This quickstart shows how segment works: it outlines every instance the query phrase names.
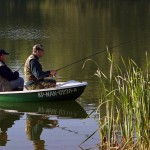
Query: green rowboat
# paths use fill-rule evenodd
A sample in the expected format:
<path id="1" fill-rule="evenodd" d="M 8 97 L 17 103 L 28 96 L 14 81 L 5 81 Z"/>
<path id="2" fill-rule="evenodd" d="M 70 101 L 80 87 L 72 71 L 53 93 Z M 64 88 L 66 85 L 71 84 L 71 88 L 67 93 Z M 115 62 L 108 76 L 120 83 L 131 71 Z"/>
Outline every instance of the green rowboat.
<path id="1" fill-rule="evenodd" d="M 58 83 L 56 87 L 54 88 L 43 89 L 37 90 L 28 90 L 24 89 L 23 91 L 14 91 L 4 92 L 0 92 L 0 102 L 33 102 L 50 101 L 59 101 L 70 100 L 74 100 L 78 98 L 84 91 L 87 84 L 87 82 L 81 82 L 73 80 L 70 81 L 62 83 Z"/>

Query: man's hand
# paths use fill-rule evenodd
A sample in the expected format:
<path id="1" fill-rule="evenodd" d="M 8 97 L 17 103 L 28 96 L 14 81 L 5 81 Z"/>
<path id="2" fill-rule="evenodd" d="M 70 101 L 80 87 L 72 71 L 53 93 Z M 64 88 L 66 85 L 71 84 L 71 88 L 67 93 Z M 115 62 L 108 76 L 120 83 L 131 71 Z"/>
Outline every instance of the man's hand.
<path id="1" fill-rule="evenodd" d="M 50 75 L 48 76 L 53 77 L 55 77 L 57 73 L 57 71 L 55 70 L 50 70 Z"/>

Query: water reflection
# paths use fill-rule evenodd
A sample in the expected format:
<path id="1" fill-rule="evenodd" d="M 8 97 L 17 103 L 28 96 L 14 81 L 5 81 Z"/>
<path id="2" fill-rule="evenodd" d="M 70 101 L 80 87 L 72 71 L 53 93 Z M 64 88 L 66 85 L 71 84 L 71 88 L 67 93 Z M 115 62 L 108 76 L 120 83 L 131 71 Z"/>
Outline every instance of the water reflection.
<path id="1" fill-rule="evenodd" d="M 58 123 L 58 120 L 49 120 L 49 118 L 47 116 L 43 115 L 33 115 L 27 114 L 26 117 L 26 129 L 25 129 L 27 136 L 28 140 L 29 140 L 33 141 L 34 149 L 39 150 L 44 150 L 44 147 L 45 141 L 40 138 L 41 134 L 43 130 L 43 128 L 51 129 L 57 127 Z"/>
<path id="2" fill-rule="evenodd" d="M 8 128 L 11 128 L 14 124 L 15 121 L 20 119 L 20 117 L 24 114 L 22 113 L 7 112 L 4 110 L 0 110 L 0 146 L 5 146 L 7 144 L 8 138 L 7 132 Z"/>
<path id="3" fill-rule="evenodd" d="M 0 102 L 0 146 L 7 146 L 8 139 L 9 135 L 7 133 L 8 128 L 12 128 L 13 129 L 12 127 L 15 123 L 16 120 L 20 120 L 23 115 L 25 118 L 25 128 L 26 129 L 21 132 L 26 132 L 26 137 L 28 140 L 33 142 L 34 149 L 39 150 L 44 150 L 45 148 L 45 137 L 41 139 L 41 135 L 42 133 L 45 128 L 48 133 L 50 131 L 46 129 L 53 129 L 59 127 L 59 119 L 63 117 L 68 118 L 83 118 L 87 117 L 87 114 L 85 110 L 75 101 L 66 101 L 62 102 L 51 102 L 23 103 L 10 103 Z"/>
<path id="4" fill-rule="evenodd" d="M 75 101 L 62 101 L 56 102 L 52 101 L 54 102 L 35 102 L 37 103 L 28 102 L 23 103 L 15 102 L 17 103 L 13 102 L 6 103 L 4 102 L 0 102 L 0 108 L 7 110 L 15 110 L 19 112 L 33 113 L 38 114 L 55 115 L 61 117 L 81 118 L 85 118 L 87 115 L 86 111 L 85 111 L 79 103 Z"/>

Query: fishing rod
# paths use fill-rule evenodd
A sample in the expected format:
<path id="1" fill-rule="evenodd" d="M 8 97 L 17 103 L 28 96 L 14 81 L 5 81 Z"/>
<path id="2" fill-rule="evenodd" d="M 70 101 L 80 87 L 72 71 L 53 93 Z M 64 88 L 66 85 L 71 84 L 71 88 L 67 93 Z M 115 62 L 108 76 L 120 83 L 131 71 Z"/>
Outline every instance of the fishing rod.
<path id="1" fill-rule="evenodd" d="M 60 68 L 56 69 L 56 71 L 59 71 L 63 69 L 73 65 L 87 59 L 87 58 L 92 57 L 96 55 L 107 51 L 108 49 L 107 47 L 105 50 L 96 52 L 96 53 L 90 55 L 78 60 L 71 63 Z M 120 44 L 109 47 L 109 50 L 111 50 L 118 47 L 128 44 L 134 42 L 138 41 L 142 38 L 136 38 L 136 39 L 125 41 L 127 42 L 120 43 Z M 148 38 L 150 37 L 150 35 L 146 35 L 148 36 L 144 36 L 143 39 Z M 22 67 L 22 65 L 23 67 L 25 63 L 23 63 L 17 71 L 19 71 Z"/>
<path id="2" fill-rule="evenodd" d="M 142 38 L 135 38 L 137 39 L 129 40 L 127 41 L 119 44 L 105 49 L 106 50 L 96 52 L 96 53 L 90 55 L 78 60 L 73 62 L 58 69 L 55 71 L 59 71 L 70 66 L 80 62 L 87 59 L 87 58 L 92 57 L 96 55 L 107 51 L 108 49 L 111 50 L 117 47 L 118 47 L 134 42 L 139 40 Z M 150 36 L 149 34 L 148 36 L 142 37 L 145 38 L 149 38 Z"/>
<path id="3" fill-rule="evenodd" d="M 105 52 L 107 50 L 102 50 L 104 51 L 98 52 L 83 58 L 72 63 L 62 67 L 56 70 L 57 71 L 59 71 L 72 65 L 87 59 L 88 58 L 101 53 Z"/>
<path id="4" fill-rule="evenodd" d="M 23 63 L 16 71 L 18 72 L 24 65 L 26 63 Z"/>

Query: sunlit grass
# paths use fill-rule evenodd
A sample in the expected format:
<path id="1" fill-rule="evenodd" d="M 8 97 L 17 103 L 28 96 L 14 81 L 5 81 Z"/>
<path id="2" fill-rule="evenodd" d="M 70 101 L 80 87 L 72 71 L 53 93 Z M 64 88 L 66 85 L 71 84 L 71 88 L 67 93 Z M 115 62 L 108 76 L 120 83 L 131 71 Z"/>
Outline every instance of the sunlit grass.
<path id="1" fill-rule="evenodd" d="M 146 66 L 143 70 L 139 67 L 137 65 L 132 59 L 128 59 L 128 61 L 126 64 L 123 58 L 122 59 L 123 68 L 120 68 L 118 65 L 114 64 L 113 56 L 108 52 L 108 60 L 110 64 L 110 70 L 108 75 L 105 75 L 99 68 L 97 63 L 92 60 L 87 60 L 83 66 L 84 68 L 87 61 L 91 61 L 95 63 L 98 69 L 95 74 L 100 80 L 100 87 L 101 87 L 99 91 L 101 95 L 100 99 L 100 103 L 96 110 L 99 116 L 98 120 L 100 137 L 99 149 L 103 150 L 116 149 L 146 150 L 150 149 L 150 90 L 149 63 L 146 54 Z M 101 107 L 105 107 L 105 113 L 102 117 L 103 112 L 101 112 Z"/>

